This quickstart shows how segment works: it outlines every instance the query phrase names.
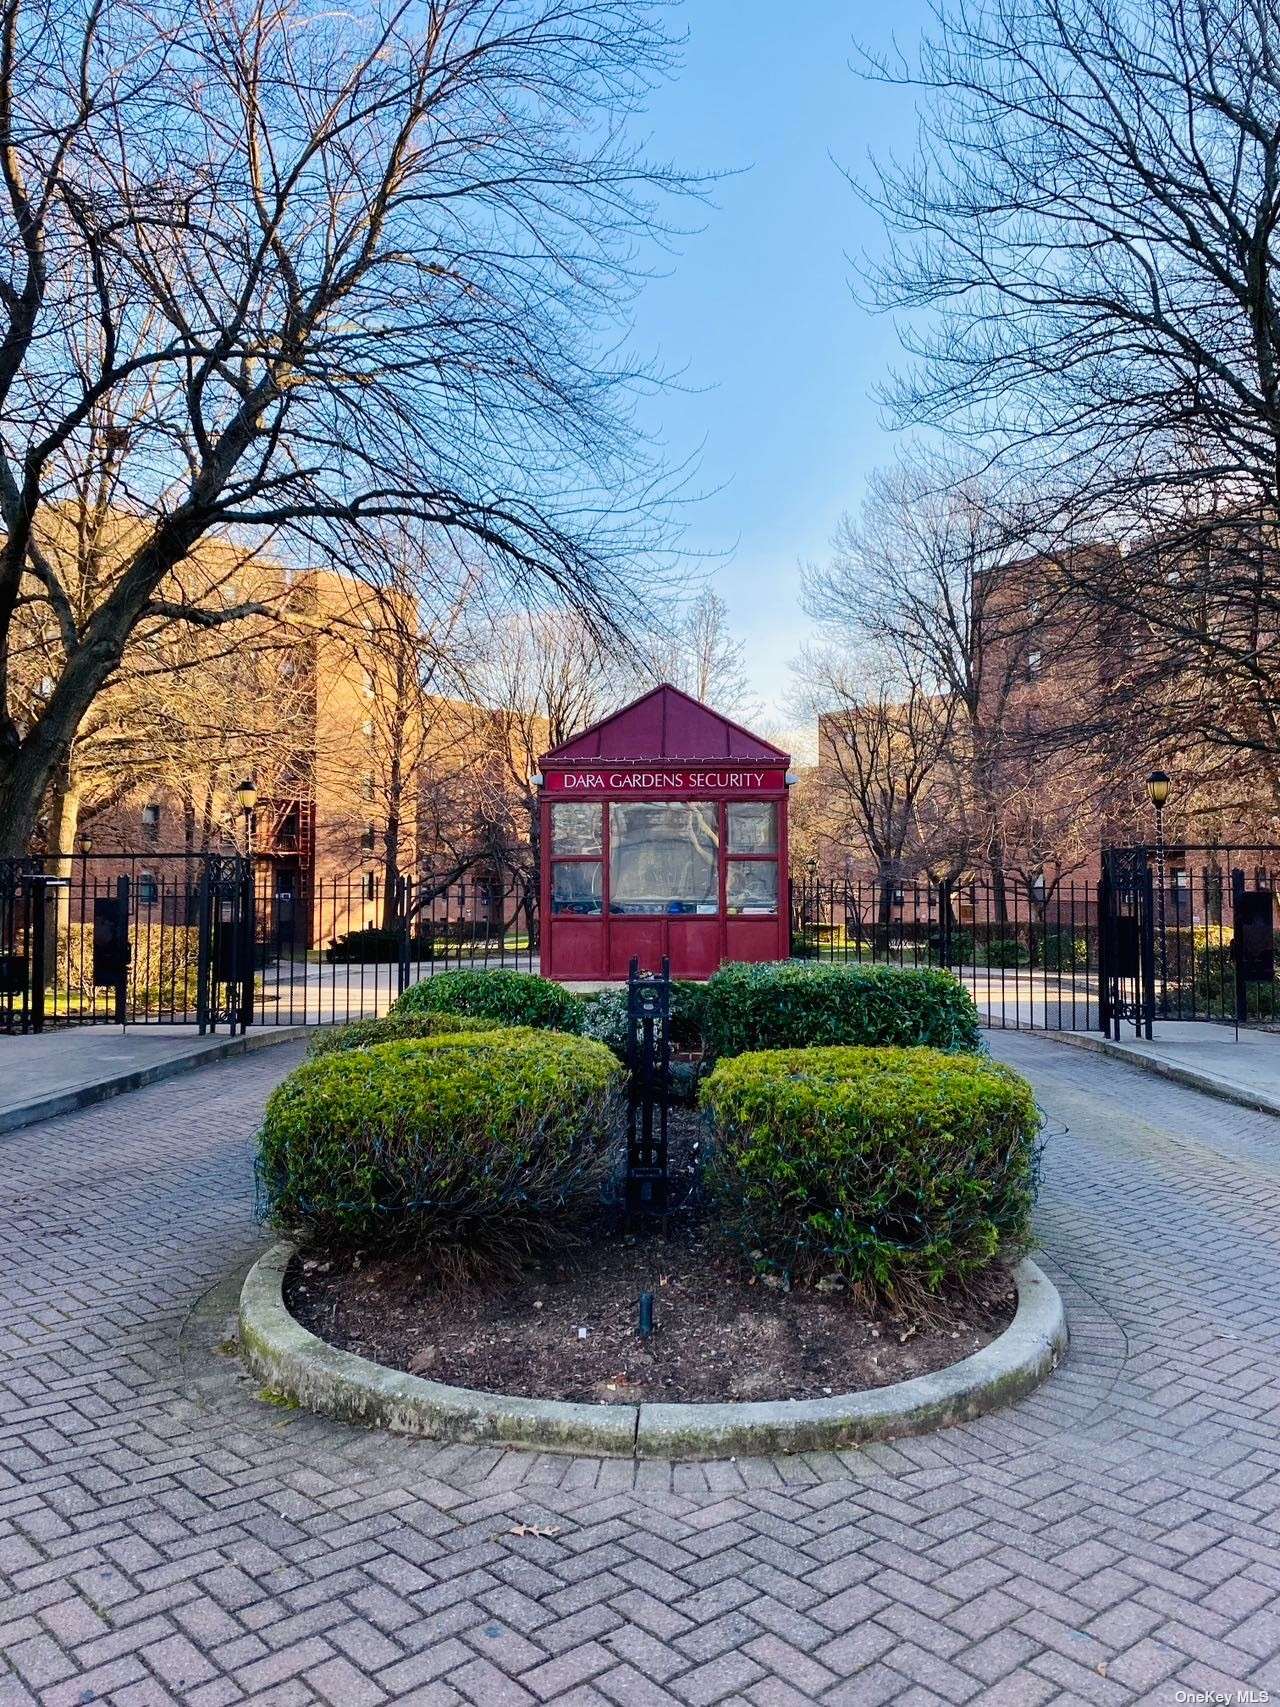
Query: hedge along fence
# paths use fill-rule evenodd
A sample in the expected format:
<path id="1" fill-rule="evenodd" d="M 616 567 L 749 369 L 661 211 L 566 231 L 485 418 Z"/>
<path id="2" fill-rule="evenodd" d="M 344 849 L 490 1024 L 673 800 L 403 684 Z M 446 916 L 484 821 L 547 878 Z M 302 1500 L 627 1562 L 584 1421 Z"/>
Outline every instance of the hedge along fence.
<path id="1" fill-rule="evenodd" d="M 458 1275 L 488 1266 L 513 1266 L 526 1256 L 573 1240 L 610 1164 L 622 1068 L 604 1045 L 559 1034 L 499 1028 L 484 1032 L 460 1032 L 339 1051 L 304 1063 L 270 1094 L 259 1136 L 258 1181 L 265 1212 L 272 1225 L 311 1240 L 378 1251 L 414 1250 L 446 1275 Z"/>
<path id="2" fill-rule="evenodd" d="M 1039 1114 L 1030 1085 L 1012 1070 L 981 1057 L 921 1049 L 838 1047 L 757 1052 L 722 1061 L 703 1084 L 699 1101 L 711 1116 L 715 1137 L 706 1182 L 724 1220 L 759 1264 L 787 1276 L 807 1280 L 834 1274 L 863 1294 L 911 1304 L 983 1269 L 1000 1250 L 1019 1256 L 1029 1245 L 1037 1176 Z"/>
<path id="3" fill-rule="evenodd" d="M 131 956 L 127 974 L 130 1007 L 136 1011 L 158 1014 L 194 1012 L 198 1002 L 199 932 L 197 926 L 155 924 L 136 926 L 130 933 Z M 93 986 L 93 924 L 72 923 L 59 926 L 57 942 L 55 1000 L 72 1011 L 97 1004 L 100 1011 L 114 999 L 110 989 Z"/>
<path id="4" fill-rule="evenodd" d="M 407 989 L 392 1006 L 391 1013 L 401 1014 L 439 1011 L 493 1019 L 509 1025 L 551 1029 L 572 1033 L 581 1032 L 585 1010 L 585 1001 L 556 982 L 532 974 L 506 969 L 478 970 L 458 969 L 425 979 Z"/>
<path id="5" fill-rule="evenodd" d="M 973 998 L 960 982 L 943 970 L 864 965 L 842 966 L 802 962 L 726 965 L 707 982 L 702 1018 L 708 1054 L 718 1059 L 760 1049 L 839 1045 L 927 1046 L 947 1051 L 977 1051 L 981 1048 L 979 1018 Z"/>
<path id="6" fill-rule="evenodd" d="M 388 1042 L 419 1039 L 441 1035 L 490 1031 L 501 1028 L 501 1021 L 441 1012 L 431 1011 L 424 1013 L 390 1013 L 380 1018 L 363 1019 L 340 1027 L 320 1032 L 311 1039 L 307 1052 L 310 1059 Z"/>

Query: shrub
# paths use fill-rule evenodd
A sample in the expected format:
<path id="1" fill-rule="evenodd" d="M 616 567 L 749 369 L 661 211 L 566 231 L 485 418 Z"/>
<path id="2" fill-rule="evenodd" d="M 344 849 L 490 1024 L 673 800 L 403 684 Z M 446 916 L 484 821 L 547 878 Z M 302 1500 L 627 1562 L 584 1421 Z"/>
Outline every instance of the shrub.
<path id="1" fill-rule="evenodd" d="M 133 924 L 130 934 L 131 957 L 127 975 L 128 1001 L 133 1012 L 158 1015 L 194 1012 L 197 1004 L 199 952 L 197 927 L 157 921 L 153 924 Z M 54 998 L 73 1012 L 96 1005 L 101 1012 L 115 999 L 111 989 L 92 985 L 93 924 L 71 923 L 58 929 Z"/>
<path id="2" fill-rule="evenodd" d="M 446 1274 L 516 1261 L 574 1235 L 574 1222 L 607 1170 L 621 1069 L 608 1050 L 590 1041 L 529 1030 L 496 1029 L 390 1043 L 334 1053 L 303 1063 L 269 1097 L 259 1137 L 258 1178 L 270 1223 L 328 1243 L 383 1251 L 413 1249 Z"/>
<path id="3" fill-rule="evenodd" d="M 1164 961 L 1166 1004 L 1169 1017 L 1202 1014 L 1229 1019 L 1236 1015 L 1237 999 L 1236 968 L 1231 927 L 1213 927 L 1171 930 L 1166 932 Z M 1247 1020 L 1272 1021 L 1280 1015 L 1276 984 L 1249 982 L 1245 986 L 1246 1007 L 1245 1016 Z M 1280 934 L 1273 943 L 1276 963 L 1280 966 Z M 1160 944 L 1156 940 L 1156 968 L 1158 977 L 1160 968 Z"/>
<path id="4" fill-rule="evenodd" d="M 927 1045 L 950 1051 L 980 1049 L 978 1014 L 972 997 L 956 979 L 941 969 L 781 962 L 724 966 L 705 985 L 704 1027 L 708 1052 L 717 1059 L 751 1050 L 826 1045 Z"/>
<path id="5" fill-rule="evenodd" d="M 398 929 L 370 926 L 350 931 L 332 940 L 325 951 L 325 959 L 331 963 L 395 963 L 399 960 L 401 935 Z"/>
<path id="6" fill-rule="evenodd" d="M 389 1042 L 424 1038 L 443 1034 L 470 1033 L 499 1029 L 500 1021 L 433 1011 L 421 1014 L 389 1014 L 380 1018 L 362 1019 L 346 1025 L 321 1031 L 310 1040 L 307 1053 L 311 1059 L 327 1055 Z"/>
<path id="7" fill-rule="evenodd" d="M 950 951 L 950 964 L 972 964 L 975 954 L 975 937 L 972 930 L 956 927 L 951 930 L 948 940 Z"/>
<path id="8" fill-rule="evenodd" d="M 627 1053 L 627 1018 L 628 994 L 625 986 L 618 986 L 584 998 L 582 1034 L 602 1042 L 624 1061 Z M 691 981 L 673 979 L 671 987 L 671 1041 L 674 1049 L 696 1051 L 703 1047 L 703 1018 L 705 1010 L 705 985 Z"/>
<path id="9" fill-rule="evenodd" d="M 1029 963 L 1030 955 L 1027 946 L 1016 937 L 997 937 L 988 940 L 985 949 L 985 960 L 988 967 L 997 968 L 1016 968 Z"/>
<path id="10" fill-rule="evenodd" d="M 494 1019 L 513 1025 L 577 1033 L 581 1030 L 585 1011 L 584 1000 L 554 981 L 508 969 L 481 970 L 455 969 L 424 980 L 408 988 L 393 1005 L 392 1013 L 421 1013 L 435 1010 Z"/>
<path id="11" fill-rule="evenodd" d="M 983 1269 L 1002 1246 L 1013 1254 L 1027 1247 L 1035 1191 L 1039 1115 L 1030 1086 L 1012 1070 L 983 1058 L 929 1050 L 844 1047 L 757 1052 L 721 1062 L 703 1083 L 699 1102 L 710 1114 L 715 1134 L 706 1183 L 726 1222 L 758 1262 L 803 1279 L 836 1272 L 861 1293 L 909 1303 Z"/>
<path id="12" fill-rule="evenodd" d="M 1085 972 L 1089 965 L 1089 942 L 1087 936 L 1065 929 L 1050 929 L 1045 931 L 1038 944 L 1037 950 L 1041 965 L 1048 971 Z"/>

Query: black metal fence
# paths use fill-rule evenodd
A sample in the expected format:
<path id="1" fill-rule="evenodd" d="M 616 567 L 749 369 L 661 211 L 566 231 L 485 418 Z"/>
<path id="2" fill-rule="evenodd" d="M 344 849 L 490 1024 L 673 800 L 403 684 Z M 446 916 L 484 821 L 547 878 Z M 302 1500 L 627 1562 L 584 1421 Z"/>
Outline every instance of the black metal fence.
<path id="1" fill-rule="evenodd" d="M 792 955 L 829 961 L 946 968 L 970 989 L 985 1025 L 1003 1029 L 1092 1030 L 1100 1025 L 1100 945 L 1098 888 L 1082 878 L 1032 888 L 1011 878 L 953 884 L 801 875 L 792 878 Z"/>
<path id="2" fill-rule="evenodd" d="M 407 985 L 453 967 L 502 967 L 538 971 L 537 900 L 534 884 L 521 878 L 470 875 L 443 886 L 410 876 L 393 877 L 389 891 L 382 875 L 357 872 L 301 884 L 294 875 L 262 865 L 255 877 L 255 1019 L 264 1024 L 333 1024 L 384 1012 Z"/>
<path id="3" fill-rule="evenodd" d="M 0 860 L 0 1030 L 27 1031 L 88 1024 L 191 1024 L 203 1031 L 257 1025 L 333 1024 L 384 1012 L 408 984 L 456 966 L 539 970 L 537 886 L 521 876 L 473 873 L 448 883 L 365 871 L 314 879 L 295 865 L 214 854 L 143 853 Z M 1280 1025 L 1275 975 L 1277 937 L 1274 907 L 1280 848 L 1171 847 L 1106 849 L 1099 884 L 1080 877 L 1043 885 L 984 879 L 955 884 L 795 875 L 790 896 L 793 955 L 829 961 L 945 967 L 970 989 L 985 1025 L 1000 1028 L 1150 1032 L 1154 1022 L 1198 1019 Z"/>
<path id="4" fill-rule="evenodd" d="M 148 850 L 134 854 L 98 853 L 0 860 L 0 1031 L 29 1032 L 80 1025 L 195 1025 L 201 1032 L 259 1025 L 339 1023 L 384 1012 L 409 983 L 454 966 L 506 966 L 537 970 L 537 898 L 527 881 L 470 875 L 445 885 L 397 875 L 388 892 L 379 873 L 357 872 L 313 880 L 296 868 L 220 854 L 163 854 Z"/>

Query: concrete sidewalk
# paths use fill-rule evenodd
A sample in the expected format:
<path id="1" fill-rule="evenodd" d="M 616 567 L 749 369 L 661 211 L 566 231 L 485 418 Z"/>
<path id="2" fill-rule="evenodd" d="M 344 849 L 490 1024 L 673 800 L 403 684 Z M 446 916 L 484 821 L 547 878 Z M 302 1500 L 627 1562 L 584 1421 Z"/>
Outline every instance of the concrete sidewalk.
<path id="1" fill-rule="evenodd" d="M 0 1037 L 0 1134 L 137 1089 L 144 1085 L 224 1059 L 308 1036 L 305 1027 L 260 1027 L 234 1039 L 222 1033 L 200 1037 L 192 1026 L 132 1026 L 126 1032 L 115 1026 L 70 1027 L 32 1035 Z"/>
<path id="2" fill-rule="evenodd" d="M 1280 1116 L 1280 1034 L 1241 1027 L 1238 1033 L 1228 1023 L 1156 1021 L 1152 1041 L 1127 1037 L 1118 1044 L 1095 1033 L 1068 1032 L 1036 1034 L 1079 1048 L 1103 1053 L 1235 1104 Z"/>

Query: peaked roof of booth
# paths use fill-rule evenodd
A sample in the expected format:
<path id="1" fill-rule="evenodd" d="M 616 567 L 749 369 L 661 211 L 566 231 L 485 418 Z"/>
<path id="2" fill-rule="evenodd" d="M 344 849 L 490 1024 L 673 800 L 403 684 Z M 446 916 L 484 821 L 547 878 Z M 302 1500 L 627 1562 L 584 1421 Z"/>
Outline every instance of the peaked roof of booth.
<path id="1" fill-rule="evenodd" d="M 790 755 L 668 683 L 662 684 L 543 755 L 542 764 L 556 766 L 587 762 L 718 761 L 733 759 L 762 762 L 774 767 L 789 764 Z"/>

